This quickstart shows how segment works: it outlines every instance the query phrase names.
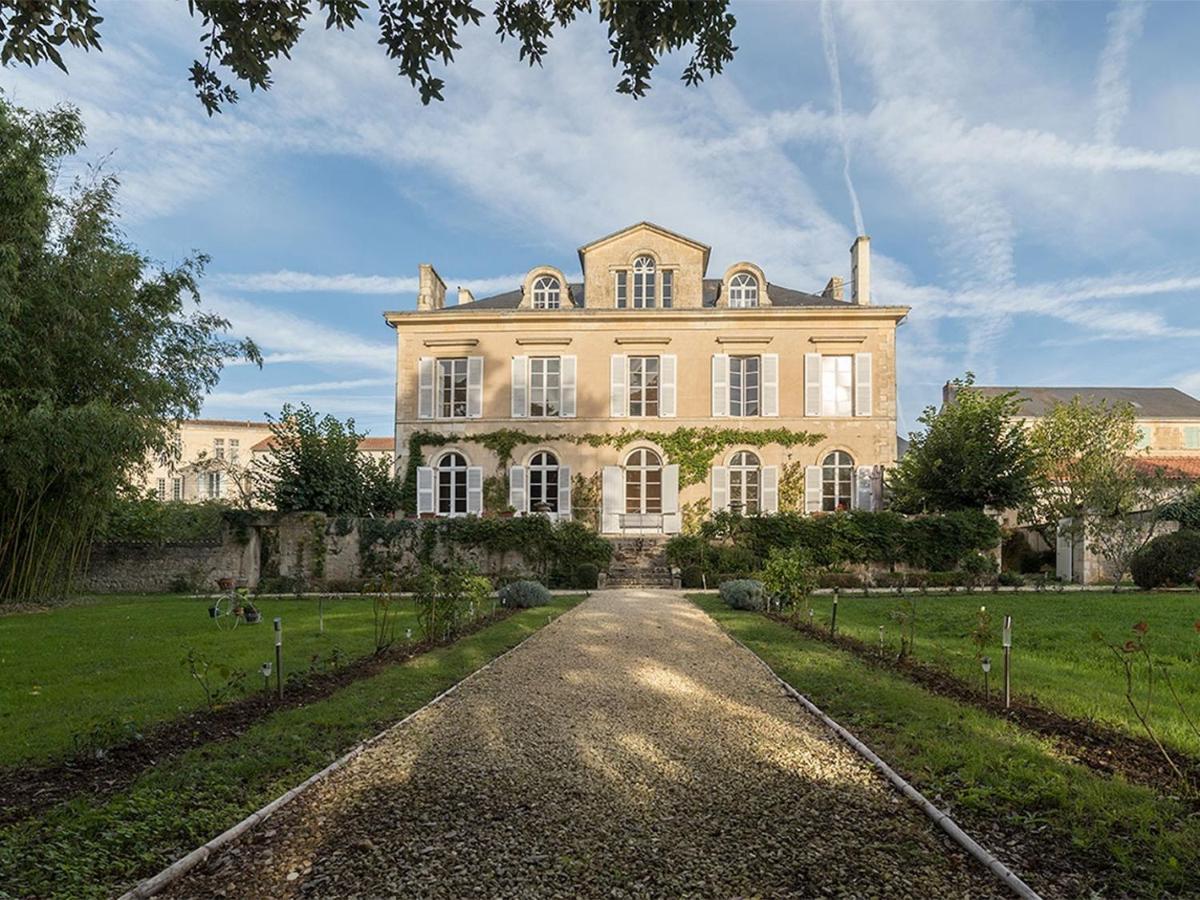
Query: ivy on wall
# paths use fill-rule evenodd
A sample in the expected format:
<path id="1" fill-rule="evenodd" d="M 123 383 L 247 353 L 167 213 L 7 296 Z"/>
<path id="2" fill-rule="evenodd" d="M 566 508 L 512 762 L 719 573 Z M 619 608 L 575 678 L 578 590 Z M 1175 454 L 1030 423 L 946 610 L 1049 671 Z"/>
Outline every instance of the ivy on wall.
<path id="1" fill-rule="evenodd" d="M 702 427 L 684 427 L 669 431 L 626 429 L 613 433 L 596 433 L 552 435 L 508 429 L 473 434 L 451 435 L 425 431 L 413 433 L 409 438 L 407 468 L 401 495 L 403 510 L 416 513 L 416 469 L 425 464 L 424 449 L 455 443 L 470 443 L 482 446 L 496 455 L 500 472 L 505 474 L 517 447 L 553 441 L 562 441 L 595 447 L 607 446 L 619 450 L 638 440 L 650 441 L 661 447 L 671 462 L 679 466 L 679 483 L 681 488 L 704 482 L 714 458 L 723 451 L 736 446 L 762 447 L 773 444 L 788 448 L 799 446 L 814 446 L 824 439 L 824 435 L 782 428 L 755 429 L 706 426 Z"/>

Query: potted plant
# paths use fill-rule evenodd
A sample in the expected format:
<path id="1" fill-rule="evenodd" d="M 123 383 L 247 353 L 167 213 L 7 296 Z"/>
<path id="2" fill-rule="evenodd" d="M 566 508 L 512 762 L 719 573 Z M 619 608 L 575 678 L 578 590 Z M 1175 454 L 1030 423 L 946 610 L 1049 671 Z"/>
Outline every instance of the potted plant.
<path id="1" fill-rule="evenodd" d="M 236 580 L 233 576 L 222 576 L 217 579 L 218 588 L 223 591 L 228 591 L 234 588 Z"/>
<path id="2" fill-rule="evenodd" d="M 262 614 L 260 610 L 247 600 L 243 606 L 244 621 L 248 624 L 256 624 L 262 622 Z"/>

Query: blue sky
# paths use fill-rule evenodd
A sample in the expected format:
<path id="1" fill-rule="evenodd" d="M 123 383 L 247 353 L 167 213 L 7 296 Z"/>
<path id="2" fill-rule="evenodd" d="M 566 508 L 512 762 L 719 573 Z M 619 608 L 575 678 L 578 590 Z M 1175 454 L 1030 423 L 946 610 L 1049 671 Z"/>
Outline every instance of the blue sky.
<path id="1" fill-rule="evenodd" d="M 81 107 L 90 135 L 84 161 L 99 161 L 121 176 L 123 223 L 132 242 L 168 264 L 199 248 L 212 256 L 203 301 L 261 344 L 267 365 L 230 367 L 204 409 L 209 416 L 258 418 L 292 399 L 356 420 L 374 434 L 391 433 L 393 345 L 381 311 L 414 306 L 417 265 L 432 261 L 450 285 L 470 286 L 478 297 L 514 287 L 528 267 L 546 262 L 577 273 L 579 244 L 646 218 L 712 245 L 711 273 L 740 258 L 758 262 L 773 283 L 818 291 L 832 274 L 848 275 L 848 248 L 857 229 L 851 188 L 873 248 L 875 301 L 914 307 L 900 332 L 901 430 L 908 430 L 945 380 L 970 369 L 987 383 L 1175 385 L 1200 395 L 1200 61 L 1200 4 L 735 3 L 737 58 L 724 75 L 691 89 L 677 81 L 683 60 L 666 59 L 643 101 L 617 95 L 603 29 L 594 21 L 579 22 L 554 38 L 545 68 L 531 70 L 487 26 L 467 31 L 457 62 L 446 71 L 446 102 L 423 108 L 374 43 L 372 17 L 355 33 L 306 32 L 269 93 L 242 91 L 242 102 L 209 120 L 185 80 L 201 29 L 180 3 L 127 0 L 105 4 L 104 52 L 68 55 L 69 77 L 51 68 L 0 70 L 0 85 L 18 104 L 42 108 L 66 100 Z"/>

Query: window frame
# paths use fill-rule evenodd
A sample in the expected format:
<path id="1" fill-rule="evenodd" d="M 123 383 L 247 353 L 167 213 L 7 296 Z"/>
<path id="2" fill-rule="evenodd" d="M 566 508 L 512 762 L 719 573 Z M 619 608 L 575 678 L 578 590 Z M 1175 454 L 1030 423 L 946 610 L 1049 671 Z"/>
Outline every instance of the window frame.
<path id="1" fill-rule="evenodd" d="M 532 455 L 527 466 L 526 493 L 526 501 L 529 513 L 542 513 L 553 515 L 559 512 L 559 494 L 560 464 L 556 455 L 550 450 L 539 450 Z M 543 510 L 534 509 L 539 502 L 550 508 Z"/>
<path id="2" fill-rule="evenodd" d="M 749 355 L 728 355 L 728 366 L 729 416 L 734 417 L 758 417 L 762 415 L 762 355 Z M 753 360 L 753 373 L 748 370 L 748 365 Z M 747 382 L 753 374 L 753 385 Z"/>
<path id="3" fill-rule="evenodd" d="M 821 354 L 820 359 L 821 370 L 820 375 L 821 396 L 820 415 L 826 418 L 850 418 L 854 416 L 855 387 L 854 356 L 850 354 Z M 846 384 L 840 386 L 838 382 L 839 375 L 845 376 Z M 846 371 L 839 373 L 838 369 L 844 367 Z M 832 371 L 827 371 L 827 360 Z M 844 390 L 844 398 L 838 395 Z"/>
<path id="4" fill-rule="evenodd" d="M 855 462 L 851 454 L 844 450 L 836 449 L 828 452 L 821 461 L 822 476 L 821 481 L 821 511 L 826 512 L 838 512 L 840 503 L 843 510 L 853 509 L 854 478 Z"/>
<path id="5" fill-rule="evenodd" d="M 562 292 L 562 285 L 559 279 L 554 275 L 540 275 L 535 279 L 532 288 L 532 308 L 542 310 L 556 310 L 562 308 L 561 298 Z"/>
<path id="6" fill-rule="evenodd" d="M 625 514 L 640 515 L 663 515 L 663 458 L 655 449 L 643 447 L 633 450 L 626 458 L 624 466 L 625 496 Z M 658 498 L 651 497 L 651 488 L 655 489 Z M 651 508 L 656 498 L 657 509 Z M 636 500 L 636 508 L 630 507 Z"/>
<path id="7" fill-rule="evenodd" d="M 527 418 L 562 418 L 562 356 L 530 356 L 528 360 L 527 391 Z M 535 399 L 540 396 L 541 412 L 535 412 Z M 552 373 L 547 369 L 550 363 L 554 364 L 556 370 Z M 553 398 L 553 412 L 549 412 L 551 398 Z M 541 372 L 537 372 L 536 364 L 540 364 Z M 552 376 L 555 383 L 549 382 Z"/>
<path id="8" fill-rule="evenodd" d="M 661 356 L 657 355 L 627 356 L 626 370 L 627 400 L 626 404 L 628 417 L 657 418 L 661 416 L 661 403 L 662 373 Z M 635 405 L 635 362 L 638 363 L 638 383 L 636 387 L 638 398 Z M 650 362 L 653 362 L 653 372 L 647 371 Z M 648 376 L 654 376 L 651 384 L 646 383 Z"/>
<path id="9" fill-rule="evenodd" d="M 469 461 L 464 454 L 456 450 L 451 450 L 441 454 L 433 466 L 434 474 L 434 486 L 435 514 L 440 517 L 453 518 L 468 515 L 468 471 L 470 467 Z M 445 485 L 448 489 L 446 498 L 448 502 L 443 509 L 443 486 L 446 479 Z M 461 499 L 461 510 L 457 509 Z"/>
<path id="10" fill-rule="evenodd" d="M 736 273 L 730 278 L 728 304 L 729 308 L 758 308 L 760 304 L 761 287 L 757 277 L 749 272 L 741 271 Z"/>
<path id="11" fill-rule="evenodd" d="M 657 261 L 651 256 L 644 254 L 634 259 L 632 267 L 632 279 L 631 306 L 635 309 L 651 309 L 657 306 Z"/>
<path id="12" fill-rule="evenodd" d="M 728 496 L 729 508 L 744 515 L 757 515 L 761 511 L 762 493 L 762 468 L 761 459 L 753 451 L 742 450 L 734 453 L 728 466 Z"/>
<path id="13" fill-rule="evenodd" d="M 446 419 L 468 419 L 469 403 L 469 357 L 436 357 L 435 361 L 435 418 Z M 460 363 L 461 369 L 461 412 L 457 412 L 460 402 L 456 395 L 460 387 L 456 381 Z M 449 372 L 444 370 L 449 363 Z M 448 389 L 450 398 L 445 395 Z"/>

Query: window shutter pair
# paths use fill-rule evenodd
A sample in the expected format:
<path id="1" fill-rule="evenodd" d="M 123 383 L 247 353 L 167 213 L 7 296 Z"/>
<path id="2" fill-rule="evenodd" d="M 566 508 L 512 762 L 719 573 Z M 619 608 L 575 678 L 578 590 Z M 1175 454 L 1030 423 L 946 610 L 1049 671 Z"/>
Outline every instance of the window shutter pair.
<path id="1" fill-rule="evenodd" d="M 436 358 L 423 357 L 418 360 L 418 419 L 435 419 L 436 387 Z M 482 416 L 483 378 L 483 357 L 479 356 L 467 357 L 467 417 L 478 418 Z"/>
<path id="2" fill-rule="evenodd" d="M 765 514 L 773 514 L 778 512 L 778 466 L 765 466 L 760 469 L 760 511 Z M 711 472 L 711 508 L 713 512 L 726 511 L 730 508 L 729 483 L 729 468 L 724 466 L 713 466 Z"/>
<path id="3" fill-rule="evenodd" d="M 872 354 L 868 352 L 854 353 L 854 416 L 859 417 L 868 417 L 873 415 L 873 377 Z M 805 415 L 814 417 L 822 414 L 822 371 L 820 353 L 805 353 Z"/>
<path id="4" fill-rule="evenodd" d="M 519 514 L 523 515 L 529 512 L 528 489 L 528 469 L 524 466 L 514 465 L 509 468 L 509 505 Z M 557 517 L 564 520 L 572 518 L 571 470 L 569 466 L 558 466 L 558 508 Z"/>
<path id="5" fill-rule="evenodd" d="M 511 373 L 511 414 L 513 418 L 529 417 L 529 356 L 513 356 L 512 360 Z M 576 417 L 576 356 L 560 356 L 560 417 Z"/>
<path id="6" fill-rule="evenodd" d="M 628 417 L 628 354 L 615 354 L 611 356 L 610 371 L 610 416 L 615 417 Z M 677 365 L 677 357 L 672 354 L 659 355 L 659 417 L 675 417 L 677 413 L 676 401 Z"/>
<path id="7" fill-rule="evenodd" d="M 417 514 L 431 514 L 436 512 L 435 493 L 435 470 L 431 467 L 423 466 L 417 468 Z M 478 466 L 467 467 L 467 515 L 482 515 L 482 505 L 483 469 Z"/>
<path id="8" fill-rule="evenodd" d="M 759 394 L 760 416 L 775 417 L 779 415 L 779 354 L 762 354 L 760 358 L 760 375 Z M 730 416 L 731 400 L 729 380 L 730 358 L 728 354 L 713 354 L 712 361 L 711 413 L 713 417 Z"/>

